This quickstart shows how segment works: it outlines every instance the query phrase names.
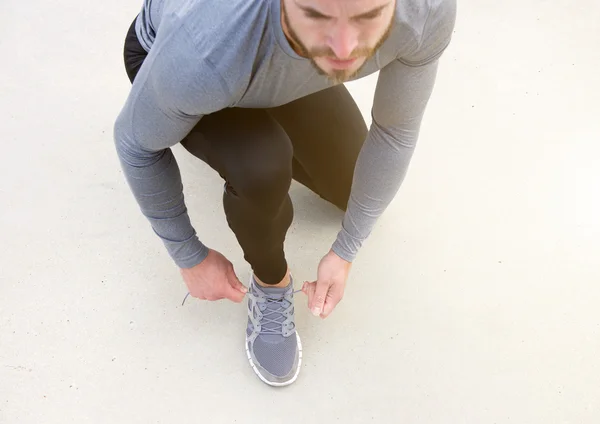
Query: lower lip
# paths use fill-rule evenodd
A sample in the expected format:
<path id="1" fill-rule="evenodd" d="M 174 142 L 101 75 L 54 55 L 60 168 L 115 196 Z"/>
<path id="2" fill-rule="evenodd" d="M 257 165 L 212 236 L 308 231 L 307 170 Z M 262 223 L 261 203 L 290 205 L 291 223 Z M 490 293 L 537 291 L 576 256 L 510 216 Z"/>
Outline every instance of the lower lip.
<path id="1" fill-rule="evenodd" d="M 332 67 L 336 69 L 346 69 L 352 66 L 356 61 L 356 59 L 346 60 L 337 60 L 329 58 L 327 58 L 327 60 Z"/>

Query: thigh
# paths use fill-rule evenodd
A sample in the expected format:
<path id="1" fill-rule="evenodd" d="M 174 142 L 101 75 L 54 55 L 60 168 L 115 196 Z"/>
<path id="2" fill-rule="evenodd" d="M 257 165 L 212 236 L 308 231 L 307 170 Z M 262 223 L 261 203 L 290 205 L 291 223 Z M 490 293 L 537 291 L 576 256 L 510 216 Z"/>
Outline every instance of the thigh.
<path id="1" fill-rule="evenodd" d="M 294 151 L 294 163 L 298 169 L 298 181 L 304 184 L 303 179 L 309 178 L 307 186 L 345 211 L 350 192 L 356 161 L 367 134 L 367 127 L 358 107 L 344 85 L 337 86 L 318 92 L 277 108 L 269 109 L 269 113 L 276 119 L 291 139 Z"/>
<path id="2" fill-rule="evenodd" d="M 291 181 L 293 151 L 291 142 L 284 130 L 267 112 L 261 109 L 228 108 L 203 117 L 181 143 L 186 150 L 206 163 L 220 174 L 223 179 L 230 183 L 243 183 L 250 178 L 277 176 L 288 174 Z"/>

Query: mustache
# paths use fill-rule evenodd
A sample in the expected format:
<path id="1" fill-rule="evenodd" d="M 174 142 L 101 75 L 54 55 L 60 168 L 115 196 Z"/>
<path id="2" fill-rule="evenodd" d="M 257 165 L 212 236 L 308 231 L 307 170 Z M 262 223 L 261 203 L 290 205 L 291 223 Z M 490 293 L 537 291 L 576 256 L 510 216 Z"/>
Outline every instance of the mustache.
<path id="1" fill-rule="evenodd" d="M 335 54 L 331 48 L 327 47 L 320 47 L 309 50 L 309 55 L 313 58 L 320 57 L 337 58 L 336 54 Z M 370 56 L 373 51 L 373 49 L 366 47 L 362 47 L 354 50 L 345 60 L 353 59 L 366 56 Z"/>

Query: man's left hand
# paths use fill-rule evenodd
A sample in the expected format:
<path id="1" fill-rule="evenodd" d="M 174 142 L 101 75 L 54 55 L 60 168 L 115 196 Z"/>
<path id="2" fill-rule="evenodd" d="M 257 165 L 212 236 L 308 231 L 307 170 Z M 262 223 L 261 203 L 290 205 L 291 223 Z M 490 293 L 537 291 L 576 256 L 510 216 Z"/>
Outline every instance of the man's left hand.
<path id="1" fill-rule="evenodd" d="M 317 277 L 317 281 L 304 283 L 302 290 L 308 297 L 308 306 L 313 315 L 325 318 L 330 315 L 333 310 L 343 297 L 346 282 L 352 263 L 341 258 L 331 250 L 321 260 L 318 267 Z"/>

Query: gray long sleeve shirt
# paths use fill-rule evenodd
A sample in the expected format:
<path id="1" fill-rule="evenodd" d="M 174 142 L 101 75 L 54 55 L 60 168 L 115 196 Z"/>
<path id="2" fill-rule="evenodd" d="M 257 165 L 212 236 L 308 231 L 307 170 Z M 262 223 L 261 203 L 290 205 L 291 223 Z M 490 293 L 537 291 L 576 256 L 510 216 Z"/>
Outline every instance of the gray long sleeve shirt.
<path id="1" fill-rule="evenodd" d="M 145 0 L 136 24 L 136 31 L 141 44 L 149 53 L 134 82 L 128 97 L 114 125 L 114 138 L 121 165 L 130 187 L 141 209 L 179 268 L 189 268 L 199 263 L 207 256 L 208 248 L 199 239 L 190 221 L 185 204 L 180 172 L 170 147 L 180 142 L 203 116 L 228 107 L 263 108 L 278 106 L 331 86 L 332 82 L 317 72 L 309 61 L 293 51 L 283 32 L 280 19 L 280 0 Z M 372 109 L 372 123 L 357 162 L 348 207 L 340 230 L 332 248 L 341 258 L 352 261 L 376 222 L 397 192 L 404 177 L 416 143 L 422 118 L 434 85 L 438 59 L 449 43 L 455 23 L 456 0 L 397 0 L 393 29 L 389 37 L 362 69 L 355 79 L 380 71 Z"/>

